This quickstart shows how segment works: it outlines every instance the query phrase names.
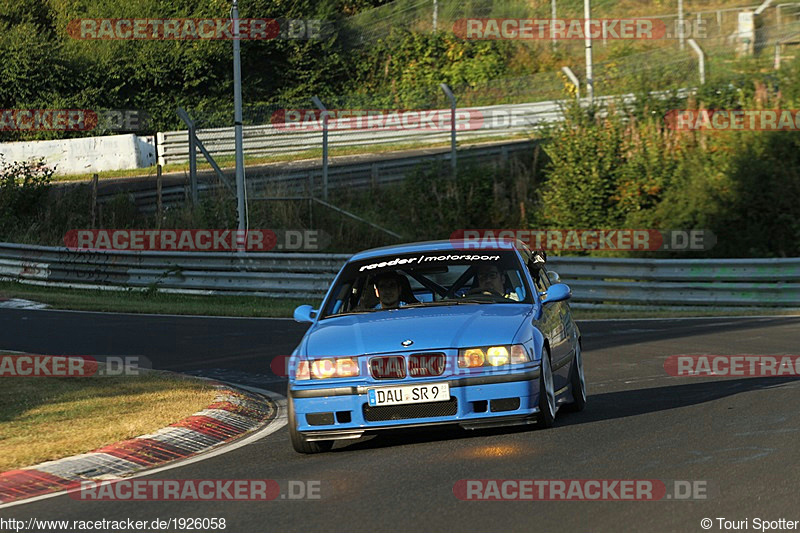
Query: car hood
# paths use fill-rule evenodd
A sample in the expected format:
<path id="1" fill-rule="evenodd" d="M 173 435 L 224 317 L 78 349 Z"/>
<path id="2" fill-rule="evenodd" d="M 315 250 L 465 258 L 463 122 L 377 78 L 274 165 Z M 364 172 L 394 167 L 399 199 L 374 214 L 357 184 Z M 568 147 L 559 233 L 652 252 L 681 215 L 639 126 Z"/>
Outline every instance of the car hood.
<path id="1" fill-rule="evenodd" d="M 306 339 L 305 351 L 310 357 L 358 355 L 404 351 L 415 351 L 498 344 L 510 344 L 522 324 L 532 312 L 531 306 L 508 304 L 477 304 L 440 307 L 402 309 L 328 318 L 320 321 L 310 330 Z M 400 343 L 412 339 L 413 345 L 405 347 Z"/>

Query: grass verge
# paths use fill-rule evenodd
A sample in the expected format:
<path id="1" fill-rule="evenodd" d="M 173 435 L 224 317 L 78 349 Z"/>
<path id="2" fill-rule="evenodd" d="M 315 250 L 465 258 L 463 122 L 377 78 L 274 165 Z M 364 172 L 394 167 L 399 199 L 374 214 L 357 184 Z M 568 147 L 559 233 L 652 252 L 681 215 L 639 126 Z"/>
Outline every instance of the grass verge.
<path id="1" fill-rule="evenodd" d="M 652 318 L 679 318 L 727 316 L 773 316 L 791 315 L 800 316 L 800 309 L 761 308 L 731 309 L 697 308 L 699 309 L 679 309 L 675 310 L 665 308 L 661 309 L 645 309 L 641 310 L 623 309 L 618 310 L 610 309 L 572 309 L 573 315 L 576 321 L 598 319 L 629 319 Z"/>
<path id="2" fill-rule="evenodd" d="M 53 287 L 44 287 L 13 282 L 0 282 L 0 298 L 22 298 L 47 304 L 56 309 L 111 312 L 170 314 L 222 316 L 258 317 L 291 317 L 293 311 L 299 304 L 318 304 L 318 301 L 269 298 L 250 296 L 188 295 L 146 291 L 124 290 L 119 291 L 74 289 Z"/>
<path id="3" fill-rule="evenodd" d="M 77 378 L 5 377 L 0 388 L 0 446 L 4 452 L 0 456 L 0 472 L 32 465 L 90 451 L 120 441 L 153 432 L 203 409 L 212 402 L 216 394 L 214 389 L 204 381 L 154 373 L 148 373 L 135 377 L 85 377 Z"/>

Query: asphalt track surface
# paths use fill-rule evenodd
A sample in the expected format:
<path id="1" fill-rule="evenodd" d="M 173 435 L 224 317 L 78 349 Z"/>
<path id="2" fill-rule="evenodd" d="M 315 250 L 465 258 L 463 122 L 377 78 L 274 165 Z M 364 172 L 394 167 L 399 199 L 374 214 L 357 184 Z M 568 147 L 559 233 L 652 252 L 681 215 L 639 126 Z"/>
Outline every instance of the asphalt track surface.
<path id="1" fill-rule="evenodd" d="M 79 520 L 146 520 L 188 517 L 227 518 L 227 532 L 540 531 L 721 531 L 717 519 L 748 520 L 748 530 L 754 530 L 754 518 L 800 520 L 797 488 L 800 483 L 800 379 L 791 377 L 746 378 L 670 377 L 663 368 L 665 357 L 676 354 L 799 354 L 800 317 L 580 322 L 589 394 L 587 409 L 581 413 L 559 413 L 554 429 L 510 428 L 469 432 L 455 428 L 382 435 L 335 447 L 331 453 L 303 457 L 290 448 L 286 427 L 259 441 L 213 458 L 150 476 L 163 479 L 276 479 L 284 491 L 289 481 L 318 481 L 322 496 L 319 500 L 255 502 L 83 502 L 62 496 L 0 510 L 0 518 Z M 248 376 L 251 384 L 285 394 L 285 383 L 269 373 L 270 358 L 290 352 L 305 328 L 288 320 L 211 318 L 2 310 L 0 314 L 0 348 L 41 353 L 95 355 L 145 355 L 158 368 L 212 375 Z M 705 483 L 706 499 L 627 502 L 615 501 L 468 502 L 454 497 L 453 484 L 464 479 L 663 479 L 671 496 L 675 480 Z M 714 519 L 710 530 L 700 527 L 702 518 Z"/>

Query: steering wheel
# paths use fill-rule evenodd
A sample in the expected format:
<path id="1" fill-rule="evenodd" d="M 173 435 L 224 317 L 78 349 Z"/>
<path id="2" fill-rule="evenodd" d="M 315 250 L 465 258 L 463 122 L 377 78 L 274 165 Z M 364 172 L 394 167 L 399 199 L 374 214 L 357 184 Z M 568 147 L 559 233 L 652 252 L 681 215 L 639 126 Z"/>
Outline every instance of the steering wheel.
<path id="1" fill-rule="evenodd" d="M 486 295 L 491 296 L 504 297 L 504 295 L 490 289 L 476 287 L 469 290 L 465 295 Z"/>

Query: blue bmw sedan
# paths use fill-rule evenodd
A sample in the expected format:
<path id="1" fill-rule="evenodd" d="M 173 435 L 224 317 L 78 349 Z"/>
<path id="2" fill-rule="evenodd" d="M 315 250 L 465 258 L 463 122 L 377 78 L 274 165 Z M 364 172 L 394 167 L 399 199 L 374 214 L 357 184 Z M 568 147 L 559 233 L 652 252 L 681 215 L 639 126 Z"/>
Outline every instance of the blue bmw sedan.
<path id="1" fill-rule="evenodd" d="M 546 270 L 543 254 L 530 251 L 523 243 L 488 243 L 447 241 L 399 245 L 369 250 L 354 255 L 339 272 L 318 310 L 307 304 L 294 310 L 295 320 L 312 324 L 291 357 L 288 390 L 288 422 L 293 449 L 304 454 L 328 451 L 336 440 L 357 439 L 368 433 L 388 429 L 456 423 L 465 429 L 534 423 L 540 427 L 551 427 L 560 407 L 581 411 L 587 401 L 579 332 L 568 307 L 571 290 Z"/>

